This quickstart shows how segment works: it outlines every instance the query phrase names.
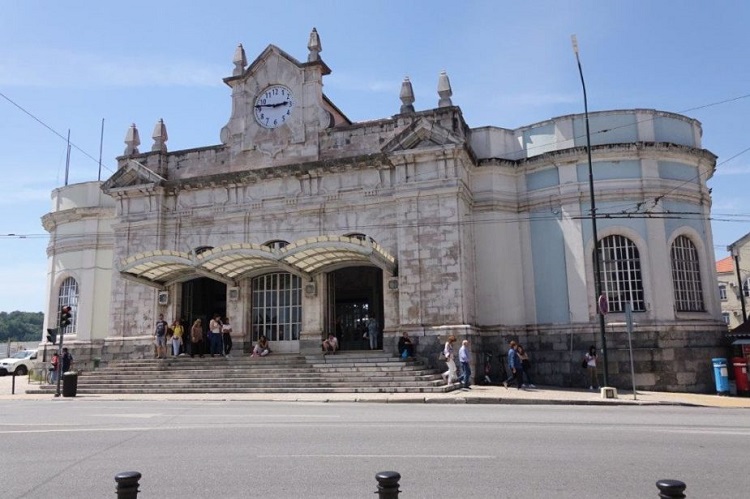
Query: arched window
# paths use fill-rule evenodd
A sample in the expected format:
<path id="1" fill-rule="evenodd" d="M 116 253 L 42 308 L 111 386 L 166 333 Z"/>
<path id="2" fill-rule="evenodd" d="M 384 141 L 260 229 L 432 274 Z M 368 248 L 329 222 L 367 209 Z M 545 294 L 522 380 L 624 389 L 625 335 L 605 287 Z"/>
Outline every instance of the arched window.
<path id="1" fill-rule="evenodd" d="M 302 286 L 300 277 L 286 272 L 268 274 L 257 277 L 252 280 L 252 338 L 255 342 L 261 334 L 265 335 L 269 341 L 287 341 L 298 340 L 302 321 Z"/>
<path id="2" fill-rule="evenodd" d="M 58 307 L 56 317 L 59 319 L 62 307 L 71 306 L 71 322 L 65 331 L 59 331 L 59 333 L 74 334 L 77 332 L 77 308 L 79 295 L 79 291 L 77 281 L 71 277 L 67 277 L 60 286 L 58 297 Z M 59 321 L 55 320 L 54 327 L 58 327 Z"/>
<path id="3" fill-rule="evenodd" d="M 645 304 L 639 252 L 633 241 L 621 235 L 612 235 L 602 239 L 599 246 L 601 259 L 600 274 L 602 286 L 602 291 L 607 297 L 610 312 L 624 312 L 626 303 L 631 302 L 633 311 L 645 311 Z"/>
<path id="4" fill-rule="evenodd" d="M 373 243 L 375 242 L 373 238 L 363 233 L 348 233 L 350 234 L 345 234 L 345 237 L 348 237 L 362 241 L 368 241 Z"/>
<path id="5" fill-rule="evenodd" d="M 678 236 L 673 243 L 671 249 L 671 257 L 672 275 L 676 310 L 682 312 L 704 312 L 704 307 L 699 264 L 698 253 L 692 241 L 687 236 Z"/>
<path id="6" fill-rule="evenodd" d="M 265 246 L 275 250 L 277 249 L 281 249 L 290 244 L 288 241 L 282 240 L 272 240 L 263 244 L 263 246 Z"/>

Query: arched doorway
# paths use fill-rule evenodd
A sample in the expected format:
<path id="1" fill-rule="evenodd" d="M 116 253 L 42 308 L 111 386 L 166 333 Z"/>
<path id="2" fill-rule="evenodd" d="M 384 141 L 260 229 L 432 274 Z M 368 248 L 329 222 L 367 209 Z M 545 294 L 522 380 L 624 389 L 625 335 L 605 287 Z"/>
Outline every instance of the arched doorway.
<path id="1" fill-rule="evenodd" d="M 253 278 L 251 284 L 252 295 L 251 299 L 250 320 L 252 327 L 251 339 L 253 343 L 257 341 L 260 335 L 264 335 L 271 343 L 274 351 L 287 353 L 299 351 L 299 337 L 302 325 L 302 280 L 297 276 L 287 272 L 275 272 Z"/>
<path id="2" fill-rule="evenodd" d="M 194 321 L 199 318 L 201 319 L 204 331 L 207 331 L 209 322 L 213 315 L 218 313 L 221 317 L 225 317 L 226 313 L 226 297 L 227 287 L 224 283 L 208 278 L 196 278 L 182 284 L 182 317 L 185 321 L 185 325 L 186 331 L 189 331 Z"/>
<path id="3" fill-rule="evenodd" d="M 340 350 L 369 350 L 369 341 L 363 338 L 367 322 L 371 316 L 377 319 L 382 333 L 383 313 L 382 270 L 374 267 L 357 266 L 340 269 L 329 273 L 328 278 L 327 330 L 336 332 L 340 345 Z M 382 334 L 378 342 L 378 348 L 382 348 Z"/>

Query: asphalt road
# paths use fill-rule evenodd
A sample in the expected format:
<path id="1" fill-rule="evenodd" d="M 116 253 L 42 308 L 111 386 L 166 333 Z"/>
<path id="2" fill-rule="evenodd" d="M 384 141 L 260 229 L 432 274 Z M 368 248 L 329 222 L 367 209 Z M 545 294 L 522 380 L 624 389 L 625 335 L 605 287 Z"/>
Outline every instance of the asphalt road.
<path id="1" fill-rule="evenodd" d="M 276 498 L 373 498 L 377 486 L 374 476 L 379 471 L 397 471 L 402 474 L 400 498 L 440 498 L 469 497 L 642 498 L 659 497 L 654 481 L 670 477 L 687 482 L 687 498 L 745 498 L 750 490 L 747 455 L 750 444 L 750 410 L 671 407 L 617 407 L 246 402 L 200 402 L 53 400 L 4 401 L 0 406 L 0 498 L 115 498 L 115 474 L 134 470 L 142 473 L 140 498 L 226 498 L 253 497 Z"/>

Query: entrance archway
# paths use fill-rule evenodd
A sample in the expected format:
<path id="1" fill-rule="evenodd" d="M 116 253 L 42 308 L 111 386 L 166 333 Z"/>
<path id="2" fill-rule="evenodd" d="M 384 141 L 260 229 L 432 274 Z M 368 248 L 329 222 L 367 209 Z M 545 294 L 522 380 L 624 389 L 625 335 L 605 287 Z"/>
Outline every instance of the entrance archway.
<path id="1" fill-rule="evenodd" d="M 223 283 L 209 278 L 196 278 L 182 284 L 182 315 L 185 320 L 185 330 L 189 331 L 193 323 L 196 319 L 200 318 L 205 332 L 207 331 L 209 322 L 213 315 L 218 313 L 221 317 L 225 317 L 226 313 L 226 290 L 227 286 Z"/>
<path id="2" fill-rule="evenodd" d="M 341 350 L 369 350 L 369 340 L 363 338 L 366 328 L 367 321 L 372 317 L 377 318 L 382 333 L 383 315 L 383 291 L 382 286 L 383 276 L 381 268 L 358 266 L 340 269 L 329 273 L 328 278 L 327 330 L 336 332 Z M 382 348 L 382 334 L 379 334 L 378 348 Z"/>

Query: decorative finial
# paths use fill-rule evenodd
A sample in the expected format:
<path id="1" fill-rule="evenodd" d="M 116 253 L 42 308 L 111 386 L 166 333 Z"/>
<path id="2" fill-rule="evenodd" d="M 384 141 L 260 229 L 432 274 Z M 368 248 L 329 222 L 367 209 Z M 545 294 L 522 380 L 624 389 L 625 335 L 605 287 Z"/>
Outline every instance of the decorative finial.
<path id="1" fill-rule="evenodd" d="M 135 123 L 133 123 L 126 133 L 125 141 L 126 147 L 124 153 L 127 156 L 139 154 L 138 146 L 141 144 L 138 131 Z"/>
<path id="2" fill-rule="evenodd" d="M 320 55 L 318 54 L 322 51 L 322 47 L 318 33 L 315 27 L 310 34 L 308 44 L 307 46 L 309 50 L 308 62 L 312 62 L 320 60 Z"/>
<path id="3" fill-rule="evenodd" d="M 167 148 L 166 143 L 168 139 L 166 127 L 162 119 L 160 119 L 154 128 L 152 136 L 154 142 L 152 146 L 151 151 L 157 151 L 167 153 Z"/>
<path id="4" fill-rule="evenodd" d="M 447 107 L 452 106 L 452 102 L 450 98 L 452 95 L 452 91 L 449 78 L 445 70 L 442 70 L 439 76 L 439 80 L 437 90 L 440 98 L 439 100 L 438 107 Z"/>
<path id="5" fill-rule="evenodd" d="M 243 74 L 245 67 L 247 63 L 246 55 L 242 44 L 239 44 L 234 53 L 233 62 L 235 66 L 233 72 L 233 76 L 238 76 Z"/>
<path id="6" fill-rule="evenodd" d="M 414 94 L 413 90 L 412 85 L 408 76 L 407 75 L 402 83 L 400 94 L 400 99 L 402 103 L 400 110 L 400 113 L 413 113 L 415 110 L 413 104 L 415 100 Z"/>

